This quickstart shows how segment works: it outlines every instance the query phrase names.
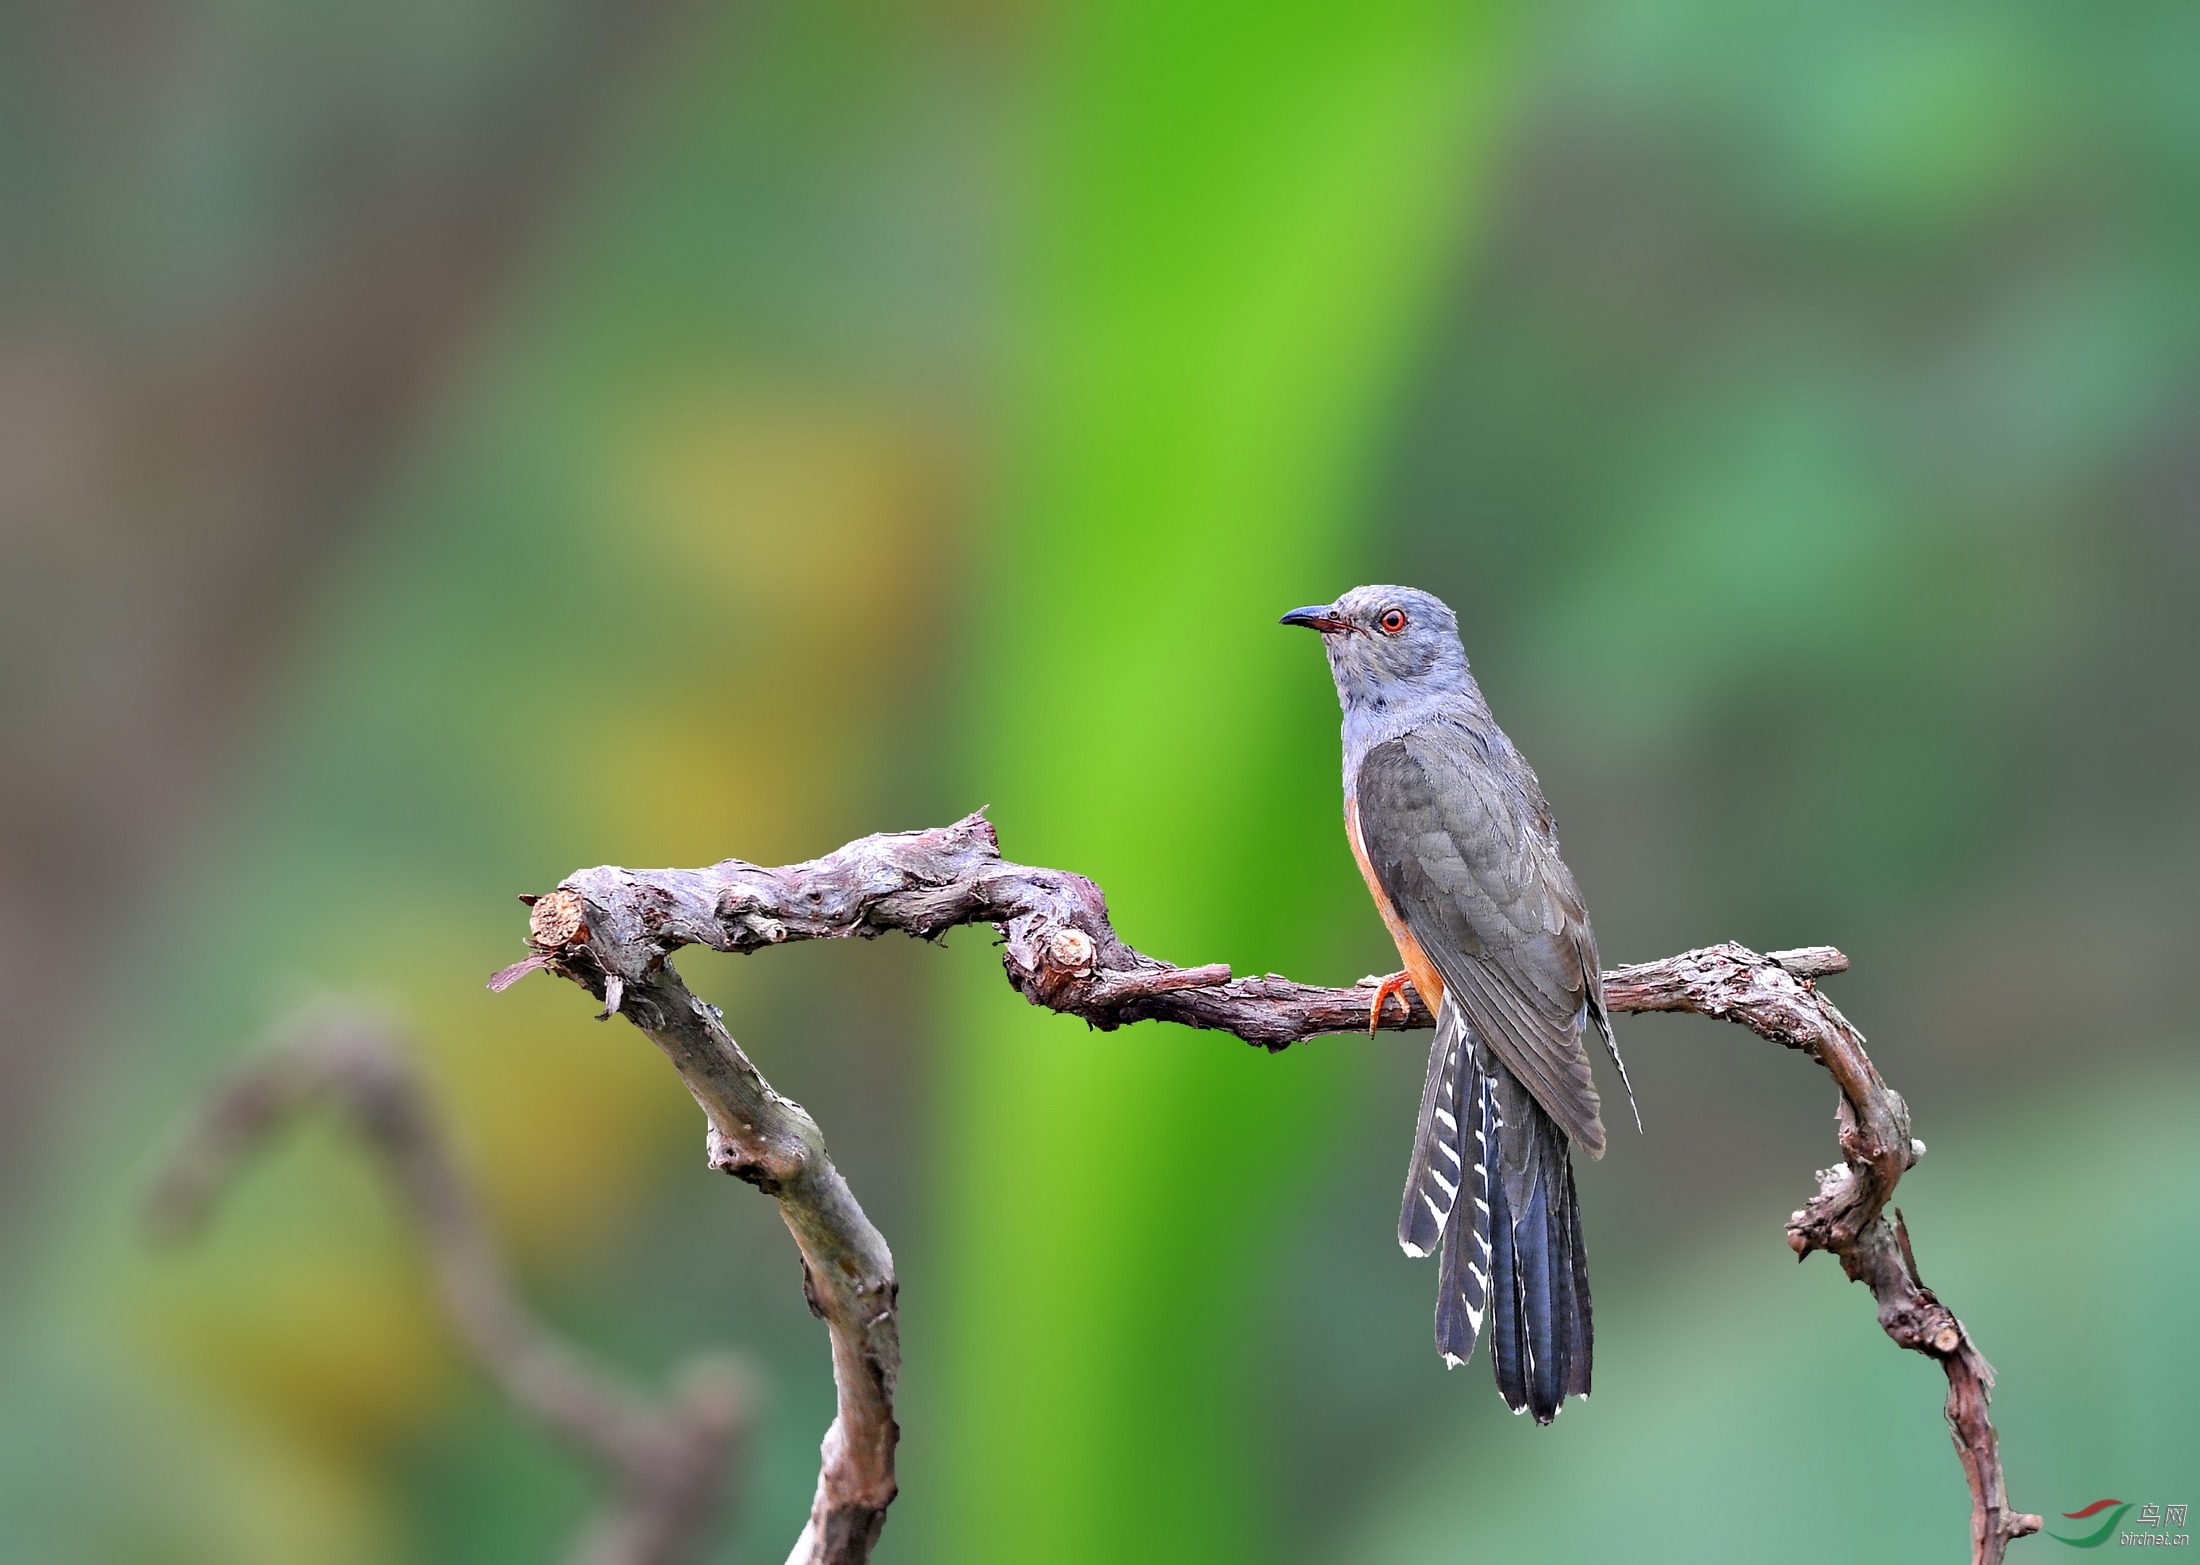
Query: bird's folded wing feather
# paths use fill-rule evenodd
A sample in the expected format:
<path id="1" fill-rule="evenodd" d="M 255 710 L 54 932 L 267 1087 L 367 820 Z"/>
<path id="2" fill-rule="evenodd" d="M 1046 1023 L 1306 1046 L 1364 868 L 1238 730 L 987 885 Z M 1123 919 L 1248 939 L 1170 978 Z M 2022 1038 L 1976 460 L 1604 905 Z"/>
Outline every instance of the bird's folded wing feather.
<path id="1" fill-rule="evenodd" d="M 1594 943 L 1578 890 L 1557 852 L 1554 830 L 1533 779 L 1516 757 L 1490 753 L 1485 735 L 1448 726 L 1412 732 L 1371 748 L 1356 776 L 1357 825 L 1374 875 L 1474 1029 L 1552 1117 L 1592 1155 L 1601 1155 L 1606 1141 L 1582 1036 L 1593 1007 L 1602 1007 Z"/>

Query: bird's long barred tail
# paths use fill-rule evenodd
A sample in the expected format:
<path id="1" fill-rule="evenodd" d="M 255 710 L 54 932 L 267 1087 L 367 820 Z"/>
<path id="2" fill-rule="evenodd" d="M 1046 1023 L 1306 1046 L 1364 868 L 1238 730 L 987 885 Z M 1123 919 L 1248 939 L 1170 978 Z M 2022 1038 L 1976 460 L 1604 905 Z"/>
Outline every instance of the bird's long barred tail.
<path id="1" fill-rule="evenodd" d="M 1471 1358 L 1487 1307 L 1492 1269 L 1492 1212 L 1489 1183 L 1494 1126 L 1494 1110 L 1490 1080 L 1475 1069 L 1472 1045 L 1462 1050 L 1464 1126 L 1462 1145 L 1467 1167 L 1455 1220 L 1448 1225 L 1439 1264 L 1439 1292 L 1435 1317 L 1435 1339 L 1448 1367 L 1456 1367 Z"/>
<path id="2" fill-rule="evenodd" d="M 1447 995 L 1440 1007 L 1399 1228 L 1400 1244 L 1414 1257 L 1441 1251 L 1434 1335 L 1446 1362 L 1455 1366 L 1471 1358 L 1486 1312 L 1490 1321 L 1493 1366 L 1500 1394 L 1515 1412 L 1530 1411 L 1539 1424 L 1553 1420 L 1567 1395 L 1588 1395 L 1591 1381 L 1593 1325 L 1579 1210 L 1565 1133 L 1502 1063 L 1485 1053 Z"/>
<path id="3" fill-rule="evenodd" d="M 1491 1266 L 1489 1177 L 1494 1116 L 1488 1081 L 1476 1066 L 1474 1038 L 1448 994 L 1440 1004 L 1412 1160 L 1401 1211 L 1399 1238 L 1408 1255 L 1423 1256 L 1440 1250 L 1436 1340 L 1448 1363 L 1455 1366 L 1471 1358 L 1486 1307 Z"/>
<path id="4" fill-rule="evenodd" d="M 1502 1065 L 1490 1060 L 1484 1084 L 1492 1103 L 1495 1156 L 1490 1188 L 1493 1248 L 1490 1311 L 1494 1368 L 1500 1393 L 1514 1412 L 1530 1411 L 1539 1424 L 1552 1421 L 1566 1396 L 1589 1394 L 1593 1351 L 1593 1325 L 1578 1207 L 1565 1134 Z"/>
<path id="5" fill-rule="evenodd" d="M 1466 1076 L 1473 1069 L 1470 1034 L 1460 1013 L 1447 994 L 1440 1003 L 1397 1236 L 1407 1255 L 1418 1258 L 1437 1252 L 1466 1180 L 1483 1178 L 1486 1159 L 1465 1157 Z"/>

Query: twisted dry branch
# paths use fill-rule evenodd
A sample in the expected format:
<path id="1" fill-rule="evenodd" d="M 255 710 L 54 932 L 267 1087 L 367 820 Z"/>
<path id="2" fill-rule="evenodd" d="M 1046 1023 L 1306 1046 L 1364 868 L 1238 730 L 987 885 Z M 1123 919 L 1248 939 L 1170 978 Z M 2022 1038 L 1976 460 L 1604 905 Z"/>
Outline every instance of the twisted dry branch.
<path id="1" fill-rule="evenodd" d="M 490 981 L 497 989 L 540 967 L 573 979 L 644 1030 L 671 1058 L 708 1117 L 710 1162 L 774 1195 L 803 1255 L 806 1293 L 831 1330 L 840 1411 L 827 1437 L 816 1502 L 793 1565 L 866 1560 L 894 1491 L 892 1394 L 899 1361 L 891 1254 L 830 1162 L 814 1120 L 767 1084 L 710 1009 L 689 994 L 667 959 L 685 945 L 741 954 L 792 941 L 902 933 L 933 940 L 957 925 L 996 925 L 1008 981 L 1033 1004 L 1080 1017 L 1101 1031 L 1148 1019 L 1225 1032 L 1273 1051 L 1310 1037 L 1368 1028 L 1370 989 L 1307 986 L 1273 975 L 1235 979 L 1223 964 L 1183 969 L 1136 952 L 1115 934 L 1100 888 L 1082 876 L 1003 861 L 992 825 L 976 813 L 946 828 L 869 836 L 810 863 L 768 869 L 732 859 L 700 870 L 583 869 L 532 904 L 529 956 Z M 1734 1022 L 1820 1063 L 1838 1084 L 1841 1166 L 1820 1174 L 1820 1193 L 1791 1219 L 1787 1241 L 1799 1256 L 1825 1249 L 1874 1291 L 1883 1328 L 1899 1345 L 1936 1359 L 1950 1380 L 1946 1415 L 1972 1491 L 1975 1565 L 2000 1562 L 2007 1540 L 2038 1530 L 2040 1518 L 2009 1511 L 1987 1401 L 1994 1374 L 1957 1319 L 1919 1280 L 1904 1228 L 1884 1215 L 1896 1184 L 1924 1149 L 1911 1137 L 1906 1106 L 1870 1064 L 1860 1036 L 1814 983 L 1849 966 L 1845 955 L 1825 946 L 1763 955 L 1726 943 L 1605 974 L 1605 1000 L 1612 1012 L 1683 1011 Z M 1379 1018 L 1385 1029 L 1430 1028 L 1428 1007 L 1408 990 L 1404 1006 Z"/>
<path id="2" fill-rule="evenodd" d="M 611 1479 L 612 1497 L 579 1539 L 573 1565 L 669 1565 L 698 1556 L 722 1507 L 731 1457 L 752 1421 L 748 1376 L 737 1363 L 721 1354 L 702 1354 L 681 1367 L 667 1401 L 653 1404 L 577 1356 L 530 1315 L 515 1294 L 416 1075 L 389 1024 L 362 1011 L 328 1010 L 305 1016 L 285 1028 L 280 1042 L 217 1090 L 151 1189 L 148 1214 L 156 1236 L 174 1241 L 195 1232 L 244 1158 L 287 1120 L 324 1100 L 342 1111 L 383 1164 L 425 1235 L 441 1300 L 471 1355 L 516 1406 L 581 1452 Z"/>

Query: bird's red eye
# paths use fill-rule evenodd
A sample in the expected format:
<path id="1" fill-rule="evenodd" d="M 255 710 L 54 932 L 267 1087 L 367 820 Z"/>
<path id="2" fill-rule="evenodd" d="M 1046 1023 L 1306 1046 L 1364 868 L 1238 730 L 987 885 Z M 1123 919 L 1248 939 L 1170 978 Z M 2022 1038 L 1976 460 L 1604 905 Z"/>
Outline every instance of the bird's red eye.
<path id="1" fill-rule="evenodd" d="M 1387 634 L 1395 635 L 1406 627 L 1407 617 L 1401 609 L 1394 607 L 1385 611 L 1378 620 L 1379 627 Z"/>

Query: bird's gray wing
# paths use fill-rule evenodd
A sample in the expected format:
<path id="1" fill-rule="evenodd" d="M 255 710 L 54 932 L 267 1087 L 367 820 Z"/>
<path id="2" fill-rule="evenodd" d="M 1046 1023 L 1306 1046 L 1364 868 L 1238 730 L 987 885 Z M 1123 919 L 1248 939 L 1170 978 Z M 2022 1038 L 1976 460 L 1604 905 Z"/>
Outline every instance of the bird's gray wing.
<path id="1" fill-rule="evenodd" d="M 1591 1156 L 1601 1156 L 1606 1141 L 1582 1036 L 1592 1017 L 1604 1025 L 1595 945 L 1578 889 L 1557 852 L 1555 832 L 1531 772 L 1502 739 L 1449 723 L 1420 729 L 1371 748 L 1356 776 L 1357 826 L 1374 875 L 1474 1030 L 1541 1105 Z"/>

